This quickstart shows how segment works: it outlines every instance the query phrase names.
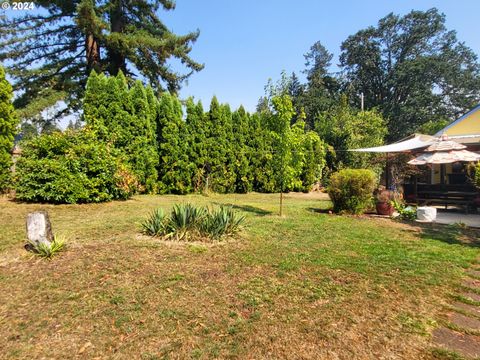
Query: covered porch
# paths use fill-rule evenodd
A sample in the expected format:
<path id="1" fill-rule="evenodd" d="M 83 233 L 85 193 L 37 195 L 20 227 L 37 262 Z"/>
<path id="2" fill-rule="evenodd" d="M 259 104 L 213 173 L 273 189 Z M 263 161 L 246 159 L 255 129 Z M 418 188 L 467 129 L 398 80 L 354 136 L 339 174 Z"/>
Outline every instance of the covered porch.
<path id="1" fill-rule="evenodd" d="M 473 140 L 478 140 L 478 136 L 467 136 L 448 138 L 445 142 L 443 137 L 436 137 L 419 134 L 415 134 L 396 143 L 372 148 L 356 149 L 352 151 L 385 153 L 386 162 L 382 182 L 387 189 L 403 192 L 404 200 L 410 204 L 434 206 L 449 208 L 460 208 L 466 213 L 476 210 L 480 205 L 480 191 L 473 183 L 474 175 L 474 168 L 468 159 L 473 158 L 478 160 L 479 156 L 475 151 L 480 150 L 479 144 L 468 144 Z M 410 174 L 402 177 L 401 183 L 393 180 L 397 177 L 398 161 L 412 164 Z M 457 146 L 456 150 L 450 149 L 443 149 L 447 144 Z M 458 156 L 458 162 L 454 156 Z"/>

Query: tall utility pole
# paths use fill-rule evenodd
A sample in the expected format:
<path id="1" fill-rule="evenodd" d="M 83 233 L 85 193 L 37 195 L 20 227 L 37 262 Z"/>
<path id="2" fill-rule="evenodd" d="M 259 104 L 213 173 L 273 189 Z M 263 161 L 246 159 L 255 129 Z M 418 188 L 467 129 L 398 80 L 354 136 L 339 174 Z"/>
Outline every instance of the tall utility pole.
<path id="1" fill-rule="evenodd" d="M 362 92 L 360 96 L 361 98 L 361 110 L 363 113 L 364 109 L 364 93 Z"/>

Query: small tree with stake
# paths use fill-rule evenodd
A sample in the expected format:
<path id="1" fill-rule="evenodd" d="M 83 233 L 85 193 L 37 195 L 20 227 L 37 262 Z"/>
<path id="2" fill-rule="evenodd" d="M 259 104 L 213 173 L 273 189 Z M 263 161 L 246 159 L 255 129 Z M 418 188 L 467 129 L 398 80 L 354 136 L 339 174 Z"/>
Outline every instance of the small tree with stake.
<path id="1" fill-rule="evenodd" d="M 290 122 L 295 113 L 290 97 L 287 95 L 281 95 L 272 97 L 273 113 L 270 119 L 270 125 L 273 147 L 272 166 L 274 170 L 274 175 L 276 186 L 280 191 L 280 209 L 279 213 L 282 217 L 283 197 L 283 192 L 287 185 L 294 181 L 296 172 L 292 164 L 292 150 L 295 143 L 294 135 L 290 126 Z"/>

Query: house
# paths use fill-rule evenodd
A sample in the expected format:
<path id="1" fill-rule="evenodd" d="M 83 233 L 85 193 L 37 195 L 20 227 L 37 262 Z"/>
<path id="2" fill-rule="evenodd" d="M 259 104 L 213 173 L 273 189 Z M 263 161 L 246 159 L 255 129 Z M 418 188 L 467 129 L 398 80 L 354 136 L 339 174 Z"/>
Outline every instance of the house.
<path id="1" fill-rule="evenodd" d="M 433 164 L 418 166 L 416 175 L 405 177 L 403 184 L 404 196 L 407 201 L 422 203 L 439 203 L 447 205 L 454 204 L 465 205 L 466 209 L 470 205 L 480 206 L 480 191 L 472 184 L 473 170 L 471 164 L 464 162 L 455 162 L 444 164 Z M 418 155 L 442 136 L 466 146 L 466 150 L 480 153 L 480 104 L 473 109 L 433 135 L 414 134 L 396 143 L 372 148 L 356 149 L 352 151 L 387 153 L 387 161 L 384 182 L 387 187 L 391 187 L 391 167 L 388 160 L 400 153 L 409 154 L 412 158 Z"/>

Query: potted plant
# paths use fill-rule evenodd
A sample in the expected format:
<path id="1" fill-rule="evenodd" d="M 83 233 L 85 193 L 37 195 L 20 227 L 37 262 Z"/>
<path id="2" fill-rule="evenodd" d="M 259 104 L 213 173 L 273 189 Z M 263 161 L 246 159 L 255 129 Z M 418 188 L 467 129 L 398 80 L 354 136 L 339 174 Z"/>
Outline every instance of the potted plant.
<path id="1" fill-rule="evenodd" d="M 393 205 L 393 201 L 395 200 L 395 196 L 394 192 L 389 190 L 383 189 L 382 189 L 377 192 L 376 197 L 376 210 L 378 215 L 386 215 L 391 216 L 395 210 L 394 206 Z"/>

